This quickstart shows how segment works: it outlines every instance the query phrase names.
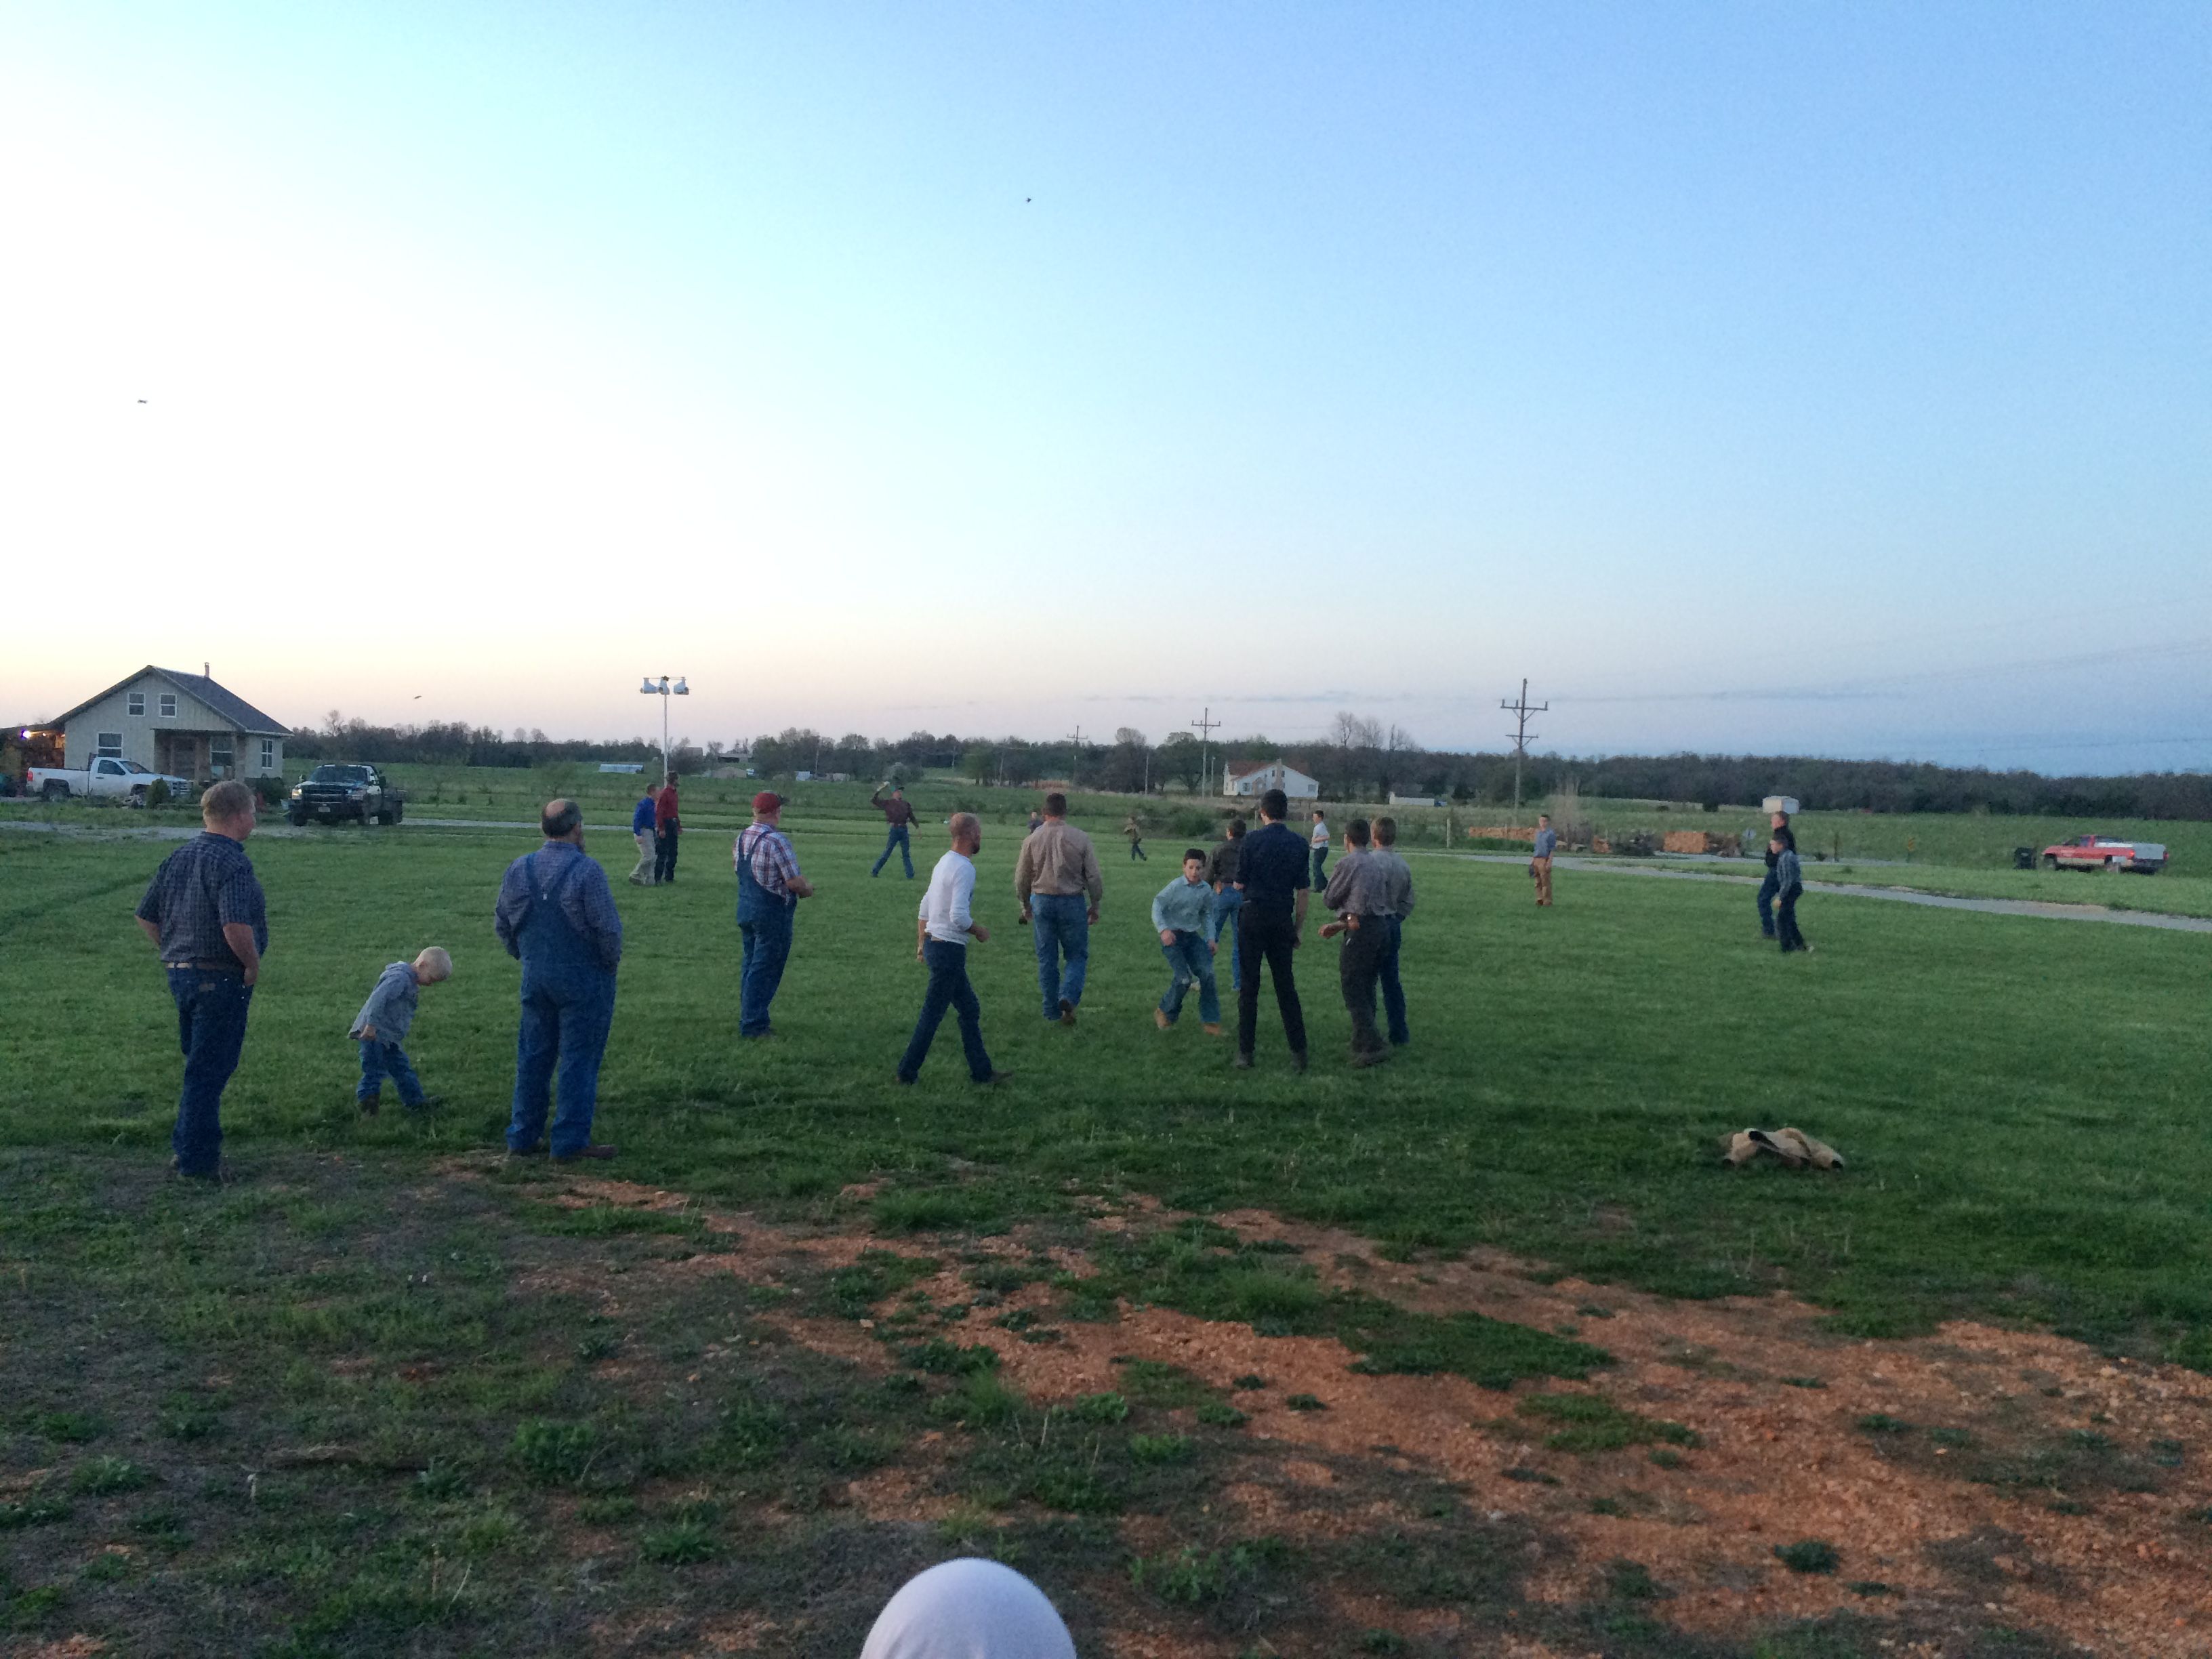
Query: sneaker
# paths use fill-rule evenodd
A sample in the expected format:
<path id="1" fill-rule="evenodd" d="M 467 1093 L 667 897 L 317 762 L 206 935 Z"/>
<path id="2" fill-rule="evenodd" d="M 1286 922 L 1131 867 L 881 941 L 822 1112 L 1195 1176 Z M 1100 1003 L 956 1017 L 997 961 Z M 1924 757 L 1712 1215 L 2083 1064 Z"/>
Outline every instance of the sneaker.
<path id="1" fill-rule="evenodd" d="M 380 1108 L 380 1099 L 375 1097 L 356 1097 L 356 1105 L 362 1115 L 373 1118 L 379 1115 Z"/>
<path id="2" fill-rule="evenodd" d="M 1164 1012 L 1156 1007 L 1153 1011 L 1153 1017 L 1158 1029 L 1163 1031 L 1170 1030 L 1173 1022 Z"/>
<path id="3" fill-rule="evenodd" d="M 1390 1058 L 1387 1050 L 1381 1049 L 1362 1051 L 1355 1054 L 1351 1062 L 1352 1068 L 1364 1069 L 1385 1063 Z"/>
<path id="4" fill-rule="evenodd" d="M 1076 1023 L 1076 1012 L 1074 1005 L 1066 998 L 1061 998 L 1058 1004 L 1058 1022 L 1066 1027 L 1073 1028 Z"/>
<path id="5" fill-rule="evenodd" d="M 605 1161 L 612 1159 L 617 1154 L 617 1148 L 611 1144 L 592 1143 L 586 1146 L 569 1154 L 564 1155 L 554 1155 L 551 1160 L 556 1164 L 568 1164 L 583 1160 Z"/>
<path id="6" fill-rule="evenodd" d="M 1240 1051 L 1234 1056 L 1233 1066 L 1235 1069 L 1249 1070 L 1254 1068 L 1255 1062 L 1253 1055 Z"/>
<path id="7" fill-rule="evenodd" d="M 1305 1051 L 1294 1051 L 1291 1056 L 1293 1073 L 1304 1074 L 1308 1070 L 1308 1056 Z"/>
<path id="8" fill-rule="evenodd" d="M 980 1086 L 993 1086 L 1010 1082 L 1012 1077 L 1012 1073 L 1005 1071 L 994 1070 L 986 1078 L 973 1080 Z"/>
<path id="9" fill-rule="evenodd" d="M 1222 1037 L 1224 1034 L 1223 1027 L 1218 1023 L 1202 1024 L 1201 1030 L 1204 1035 L 1214 1037 Z"/>

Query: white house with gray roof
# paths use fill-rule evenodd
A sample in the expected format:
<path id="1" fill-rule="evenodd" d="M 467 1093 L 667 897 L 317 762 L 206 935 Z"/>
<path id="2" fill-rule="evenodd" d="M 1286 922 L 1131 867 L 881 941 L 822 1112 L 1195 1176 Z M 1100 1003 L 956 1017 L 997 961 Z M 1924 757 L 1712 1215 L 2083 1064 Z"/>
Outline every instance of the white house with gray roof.
<path id="1" fill-rule="evenodd" d="M 113 757 L 137 762 L 154 771 L 197 781 L 282 775 L 288 728 L 204 674 L 198 675 L 149 665 L 60 715 L 50 724 L 64 729 L 65 766 L 88 769 L 95 757 Z"/>

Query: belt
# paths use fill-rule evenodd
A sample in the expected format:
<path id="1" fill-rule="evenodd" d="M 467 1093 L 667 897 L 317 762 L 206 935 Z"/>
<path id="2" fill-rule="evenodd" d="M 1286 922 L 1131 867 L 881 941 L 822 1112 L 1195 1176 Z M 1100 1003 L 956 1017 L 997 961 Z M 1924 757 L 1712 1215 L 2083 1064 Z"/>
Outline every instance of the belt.
<path id="1" fill-rule="evenodd" d="M 164 969 L 175 969 L 211 971 L 222 971 L 243 975 L 243 966 L 234 959 L 225 961 L 198 959 L 163 962 Z"/>

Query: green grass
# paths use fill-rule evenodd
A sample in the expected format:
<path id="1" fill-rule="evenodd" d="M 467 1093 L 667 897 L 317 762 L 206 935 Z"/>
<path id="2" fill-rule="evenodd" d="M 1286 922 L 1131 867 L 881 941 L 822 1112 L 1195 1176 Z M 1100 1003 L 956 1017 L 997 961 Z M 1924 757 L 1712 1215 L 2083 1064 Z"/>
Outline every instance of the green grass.
<path id="1" fill-rule="evenodd" d="M 2123 1352 L 2212 1366 L 2212 1152 L 2201 1135 L 2207 974 L 2199 939 L 1821 899 L 1808 903 L 1819 956 L 1783 961 L 1756 939 L 1744 890 L 1589 875 L 1538 913 L 1513 868 L 1428 860 L 1405 953 L 1416 1044 L 1379 1073 L 1351 1073 L 1330 945 L 1302 951 L 1315 1069 L 1293 1078 L 1264 1000 L 1260 1070 L 1232 1073 L 1226 1045 L 1149 1020 L 1165 975 L 1143 909 L 1167 869 L 1115 862 L 1077 1030 L 1039 1018 L 1027 935 L 1012 922 L 1012 834 L 988 827 L 980 914 L 1000 934 L 971 957 L 1002 1090 L 971 1090 L 948 1033 L 916 1089 L 889 1082 L 922 988 L 910 947 L 916 885 L 866 876 L 881 831 L 848 809 L 789 821 L 822 896 L 805 907 L 771 1043 L 732 1039 L 737 945 L 724 848 L 696 835 L 672 890 L 616 889 L 630 931 L 599 1126 L 623 1151 L 611 1174 L 686 1195 L 684 1207 L 567 1206 L 542 1165 L 465 1182 L 441 1160 L 497 1146 L 511 1076 L 516 970 L 489 939 L 499 871 L 535 838 L 499 830 L 338 831 L 254 842 L 276 938 L 225 1115 L 240 1185 L 186 1191 L 162 1178 L 176 1085 L 173 1012 L 129 910 L 164 847 L 146 842 L 1 836 L 0 1269 L 13 1323 L 0 1359 L 0 1469 L 50 1472 L 0 1504 L 14 1574 L 0 1617 L 39 1637 L 106 1630 L 131 1651 L 313 1653 L 528 1650 L 601 1615 L 574 1577 L 586 1557 L 615 1613 L 720 1595 L 788 1611 L 808 1650 L 857 1648 L 868 1596 L 886 1595 L 929 1540 L 870 1528 L 840 1498 L 853 1479 L 942 1448 L 914 1477 L 954 1498 L 974 1547 L 1015 1554 L 1085 1620 L 1136 1587 L 1106 1528 L 1128 1512 L 1166 1515 L 1177 1530 L 1139 1588 L 1170 1617 L 1279 1631 L 1285 1650 L 1352 1650 L 1358 1641 L 1206 1505 L 1256 1465 L 1237 1410 L 1187 1374 L 1139 1359 L 1075 1410 L 1025 1399 L 979 1358 L 975 1329 L 996 1317 L 1026 1340 L 1147 1302 L 1279 1335 L 1334 1336 L 1366 1371 L 1448 1371 L 1486 1382 L 1602 1374 L 1602 1347 L 1500 1321 L 1423 1316 L 1325 1284 L 1297 1253 L 1247 1245 L 1204 1212 L 1246 1205 L 1370 1236 L 1400 1260 L 1492 1246 L 1586 1277 L 1692 1296 L 1789 1289 L 1825 1304 L 1844 1333 L 1907 1333 L 1956 1315 L 2045 1323 Z M 457 977 L 426 992 L 411 1052 L 445 1112 L 358 1117 L 345 1024 L 383 963 L 436 941 L 455 951 Z M 1513 1602 L 1519 1548 L 1407 1531 L 1395 1545 L 1358 1533 L 1318 1572 L 1364 1574 L 1411 1607 L 1455 1585 L 1491 1619 Z M 1902 1426 L 1881 1442 L 2001 1487 L 2134 1491 L 2166 1478 L 2157 1455 L 2083 1445 L 1948 1445 Z M 660 1270 L 713 1244 L 707 1210 L 877 1236 L 853 1266 L 772 1285 Z M 1722 1131 L 1787 1120 L 1850 1158 L 1842 1177 L 1717 1166 Z M 888 1376 L 800 1351 L 772 1322 L 781 1307 L 872 1324 Z M 84 1577 L 100 1539 L 143 1538 L 167 1577 Z M 1140 1195 L 1200 1218 L 1107 1230 L 1094 1205 Z M 1536 1421 L 1536 1431 L 1671 1447 L 1619 1422 Z M 965 1280 L 951 1307 L 922 1302 L 924 1279 L 957 1263 Z M 1080 1252 L 1087 1269 L 1065 1273 L 1043 1244 Z"/>

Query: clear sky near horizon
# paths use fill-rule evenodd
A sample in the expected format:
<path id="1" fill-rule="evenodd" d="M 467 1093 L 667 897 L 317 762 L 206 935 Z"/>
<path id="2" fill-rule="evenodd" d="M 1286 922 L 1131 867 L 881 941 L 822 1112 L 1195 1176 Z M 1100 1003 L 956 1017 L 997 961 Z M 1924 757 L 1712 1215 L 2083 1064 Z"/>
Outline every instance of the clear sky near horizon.
<path id="1" fill-rule="evenodd" d="M 1439 746 L 1497 747 L 1525 674 L 1543 750 L 1809 751 L 2092 772 L 2212 767 L 2212 8 L 2192 4 L 1121 6 L 110 5 L 0 5 L 0 544 L 12 580 L 0 647 L 0 718 L 46 717 L 149 660 L 216 675 L 281 718 L 449 719 L 599 736 L 658 729 L 641 674 L 687 674 L 678 728 L 701 742 L 807 723 L 832 733 L 1170 732 L 1210 707 L 1229 731 L 1297 740 L 1351 707 Z"/>

